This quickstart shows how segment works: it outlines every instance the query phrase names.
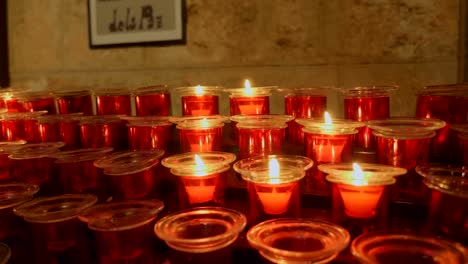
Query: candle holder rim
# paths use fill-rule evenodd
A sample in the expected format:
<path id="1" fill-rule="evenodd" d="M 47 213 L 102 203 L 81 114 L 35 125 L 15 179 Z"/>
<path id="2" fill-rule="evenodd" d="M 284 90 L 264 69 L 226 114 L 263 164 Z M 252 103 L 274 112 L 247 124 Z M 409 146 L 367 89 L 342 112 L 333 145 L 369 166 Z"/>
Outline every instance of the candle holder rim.
<path id="1" fill-rule="evenodd" d="M 98 96 L 131 96 L 131 89 L 123 87 L 117 87 L 115 88 L 106 88 L 92 89 L 92 91 L 93 95 Z"/>
<path id="2" fill-rule="evenodd" d="M 404 233 L 400 233 L 381 231 L 376 231 L 364 234 L 359 236 L 352 241 L 350 251 L 356 258 L 365 263 L 375 263 L 375 257 L 370 256 L 366 250 L 368 246 L 372 249 L 384 245 L 387 250 L 393 245 L 400 251 L 408 251 L 408 247 L 404 247 L 404 243 L 408 243 L 411 242 L 412 248 L 411 252 L 414 252 L 415 247 L 424 249 L 424 246 L 431 246 L 430 251 L 426 248 L 422 254 L 426 255 L 430 252 L 435 252 L 431 255 L 434 257 L 441 258 L 441 252 L 445 252 L 447 256 L 446 257 L 451 257 L 451 261 L 443 263 L 466 263 L 468 260 L 468 251 L 459 243 L 434 237 L 418 235 L 406 232 Z M 457 254 L 460 262 L 458 262 L 455 258 Z M 451 251 L 451 254 L 447 255 L 447 250 Z M 376 253 L 380 253 L 382 251 L 373 251 Z M 435 251 L 433 247 L 438 247 Z M 376 245 L 372 247 L 373 243 Z"/>
<path id="3" fill-rule="evenodd" d="M 245 87 L 235 88 L 229 88 L 223 89 L 223 92 L 228 93 L 230 97 L 251 97 L 264 96 L 268 96 L 272 94 L 270 93 L 278 88 L 278 86 L 264 86 L 260 87 L 251 87 L 252 94 L 245 95 Z"/>
<path id="4" fill-rule="evenodd" d="M 22 145 L 16 149 L 13 150 L 8 157 L 10 159 L 31 159 L 49 157 L 53 154 L 60 151 L 59 148 L 65 146 L 65 142 L 44 142 L 40 143 L 30 143 Z"/>
<path id="5" fill-rule="evenodd" d="M 385 96 L 389 96 L 389 92 L 391 92 L 399 89 L 399 86 L 395 85 L 369 85 L 365 86 L 358 86 L 347 88 L 343 88 L 339 89 L 345 97 L 364 97 Z"/>
<path id="6" fill-rule="evenodd" d="M 80 125 L 103 125 L 117 123 L 121 123 L 121 118 L 126 115 L 99 115 L 95 116 L 83 116 L 78 118 L 80 122 Z"/>
<path id="7" fill-rule="evenodd" d="M 9 154 L 14 151 L 21 147 L 21 146 L 26 144 L 28 142 L 25 140 L 17 140 L 13 141 L 0 141 L 0 154 Z"/>
<path id="8" fill-rule="evenodd" d="M 124 176 L 132 174 L 134 174 L 145 171 L 154 167 L 158 165 L 159 164 L 159 160 L 157 158 L 156 160 L 152 160 L 137 162 L 128 162 L 128 164 L 123 163 L 125 164 L 120 163 L 116 166 L 108 167 L 104 169 L 103 173 L 108 176 L 113 176 L 117 177 L 120 176 Z"/>
<path id="9" fill-rule="evenodd" d="M 178 129 L 194 129 L 201 128 L 199 129 L 208 128 L 212 128 L 223 127 L 225 122 L 226 122 L 230 119 L 228 117 L 220 115 L 215 115 L 211 116 L 196 116 L 176 117 L 170 118 L 170 122 L 176 124 Z M 203 122 L 203 124 L 200 123 Z"/>
<path id="10" fill-rule="evenodd" d="M 280 122 L 280 121 L 285 123 L 294 120 L 294 116 L 290 115 L 280 114 L 269 114 L 265 115 L 235 115 L 230 117 L 230 120 L 238 123 L 251 122 L 258 122 L 262 120 L 275 121 Z"/>
<path id="11" fill-rule="evenodd" d="M 196 253 L 201 253 L 213 251 L 224 247 L 234 242 L 238 235 L 243 231 L 247 223 L 247 217 L 239 211 L 223 207 L 196 207 L 172 213 L 164 217 L 157 222 L 154 227 L 154 232 L 158 237 L 166 242 L 169 246 L 182 251 L 188 251 Z M 170 228 L 172 229 L 176 229 L 176 231 L 168 230 L 171 223 L 179 221 L 198 220 L 195 222 L 200 223 L 202 218 L 196 218 L 200 216 L 204 217 L 211 216 L 210 219 L 218 219 L 213 216 L 217 216 L 226 222 L 230 220 L 231 228 L 222 234 L 200 238 L 190 238 L 172 237 L 175 235 L 178 228 Z M 191 215 L 194 219 L 190 218 Z"/>
<path id="12" fill-rule="evenodd" d="M 40 111 L 24 112 L 20 112 L 4 113 L 0 114 L 0 120 L 33 120 L 39 116 L 47 114 L 49 112 L 46 110 L 42 110 Z"/>
<path id="13" fill-rule="evenodd" d="M 449 84 L 433 85 L 425 86 L 416 90 L 416 95 L 421 96 L 461 96 L 465 97 L 468 96 L 468 84 L 464 83 L 460 83 L 456 84 Z"/>
<path id="14" fill-rule="evenodd" d="M 113 151 L 113 147 L 102 147 L 100 148 L 92 148 L 80 149 L 64 151 L 60 151 L 52 154 L 51 157 L 56 159 L 55 163 L 58 164 L 64 163 L 79 162 L 94 160 L 104 156 L 106 154 Z"/>
<path id="15" fill-rule="evenodd" d="M 133 150 L 123 151 L 112 153 L 94 161 L 94 166 L 101 169 L 106 169 L 112 167 L 126 167 L 128 162 L 134 163 L 135 162 L 149 162 L 153 161 L 158 160 L 164 155 L 165 151 L 161 149 L 153 148 L 155 149 L 147 149 Z"/>
<path id="16" fill-rule="evenodd" d="M 57 123 L 64 122 L 68 123 L 75 122 L 79 122 L 80 118 L 83 117 L 83 113 L 72 113 L 70 114 L 62 114 L 50 115 L 46 115 L 40 116 L 36 118 L 39 124 Z"/>
<path id="17" fill-rule="evenodd" d="M 20 205 L 13 210 L 16 215 L 24 218 L 27 222 L 46 223 L 61 222 L 75 218 L 85 209 L 93 205 L 97 202 L 97 196 L 90 194 L 63 194 L 63 195 L 48 197 L 41 197 L 33 199 Z"/>
<path id="18" fill-rule="evenodd" d="M 160 84 L 158 85 L 154 85 L 139 87 L 135 88 L 130 90 L 132 95 L 137 96 L 139 96 L 150 95 L 154 93 L 161 94 L 169 94 L 169 86 L 164 84 Z"/>
<path id="19" fill-rule="evenodd" d="M 430 118 L 432 119 L 422 118 L 395 117 L 387 119 L 373 120 L 367 121 L 367 126 L 373 130 L 373 134 L 377 136 L 383 137 L 392 138 L 396 137 L 404 139 L 421 138 L 429 138 L 434 136 L 436 130 L 443 128 L 447 124 L 443 121 L 438 119 Z"/>
<path id="20" fill-rule="evenodd" d="M 379 164 L 359 163 L 364 175 L 363 176 L 363 180 L 365 180 L 369 183 L 365 185 L 389 185 L 395 183 L 395 177 L 401 176 L 407 173 L 407 169 L 392 166 Z M 328 181 L 336 183 L 343 184 L 354 185 L 349 181 L 354 179 L 353 174 L 354 169 L 352 163 L 331 163 L 329 164 L 320 164 L 318 167 L 319 170 L 328 174 L 326 178 Z"/>
<path id="21" fill-rule="evenodd" d="M 453 124 L 449 127 L 452 129 L 464 135 L 468 134 L 468 123 L 462 123 L 460 124 Z"/>
<path id="22" fill-rule="evenodd" d="M 347 247 L 350 242 L 350 235 L 348 231 L 342 227 L 333 223 L 321 220 L 301 218 L 280 218 L 262 222 L 251 228 L 247 233 L 247 238 L 250 244 L 259 251 L 265 257 L 271 261 L 275 261 L 275 257 L 279 257 L 284 260 L 298 260 L 296 259 L 304 260 L 306 257 L 308 261 L 314 260 L 314 263 L 326 263 L 336 257 L 336 255 Z M 335 240 L 339 240 L 327 249 L 323 249 L 316 251 L 296 251 L 280 249 L 267 245 L 264 241 L 260 240 L 261 231 L 265 231 L 268 227 L 269 235 L 276 229 L 287 227 L 289 231 L 293 227 L 302 227 L 325 228 L 327 235 L 334 231 Z"/>
<path id="23" fill-rule="evenodd" d="M 82 222 L 86 223 L 91 230 L 100 231 L 120 231 L 133 229 L 153 221 L 164 208 L 164 204 L 162 201 L 155 199 L 141 199 L 139 200 L 131 200 L 99 204 L 89 207 L 81 212 L 78 217 Z"/>
<path id="24" fill-rule="evenodd" d="M 335 91 L 339 89 L 333 86 L 297 86 L 295 87 L 280 87 L 276 89 L 277 92 L 286 96 L 310 96 L 323 97 L 327 95 L 330 91 Z"/>
<path id="25" fill-rule="evenodd" d="M 39 99 L 52 98 L 53 98 L 51 91 L 52 90 L 37 90 L 30 89 L 26 90 L 20 90 L 15 92 L 15 94 L 14 98 L 15 98 L 22 102 L 34 101 Z"/>
<path id="26" fill-rule="evenodd" d="M 70 90 L 57 90 L 51 91 L 51 95 L 55 97 L 55 98 L 74 97 L 87 96 L 87 95 L 91 96 L 92 95 L 92 91 L 89 89 L 78 89 L 74 90 L 72 89 Z"/>
<path id="27" fill-rule="evenodd" d="M 438 191 L 452 195 L 461 197 L 468 198 L 468 168 L 464 167 L 454 167 L 442 164 L 425 164 L 423 165 L 418 165 L 415 170 L 420 175 L 424 177 L 424 181 L 425 185 L 432 189 L 438 190 Z"/>
<path id="28" fill-rule="evenodd" d="M 0 264 L 7 264 L 11 256 L 11 250 L 8 245 L 5 244 L 0 242 Z"/>
<path id="29" fill-rule="evenodd" d="M 170 123 L 171 116 L 138 116 L 140 117 L 134 116 L 122 116 L 121 119 L 122 120 L 126 121 L 127 123 L 126 125 L 130 127 L 133 126 L 159 126 L 172 125 L 171 121 Z"/>
<path id="30" fill-rule="evenodd" d="M 178 154 L 167 157 L 162 160 L 162 165 L 172 170 L 180 176 L 205 176 L 224 171 L 230 168 L 230 164 L 236 159 L 236 155 L 232 153 L 215 151 L 209 152 L 190 152 Z M 203 161 L 204 165 L 205 165 L 203 169 L 199 169 L 195 161 L 195 155 L 198 155 Z M 182 167 L 183 162 L 190 164 L 184 164 Z"/>
<path id="31" fill-rule="evenodd" d="M 174 176 L 183 177 L 191 177 L 199 179 L 204 178 L 210 178 L 217 174 L 222 173 L 230 169 L 231 168 L 229 164 L 225 164 L 227 165 L 214 166 L 216 167 L 209 168 L 202 170 L 192 170 L 187 168 L 181 169 L 171 168 L 170 171 Z"/>
<path id="32" fill-rule="evenodd" d="M 224 88 L 225 87 L 213 85 L 209 85 L 205 86 L 201 85 L 199 86 L 186 86 L 176 87 L 171 90 L 176 94 L 180 96 L 219 96 L 222 92 Z M 203 93 L 202 94 L 198 94 L 196 90 L 197 90 L 197 87 L 201 87 L 203 89 Z"/>
<path id="33" fill-rule="evenodd" d="M 8 183 L 0 184 L 0 209 L 14 206 L 22 203 L 31 199 L 39 190 L 39 186 L 35 184 L 28 183 L 22 182 L 10 182 Z"/>

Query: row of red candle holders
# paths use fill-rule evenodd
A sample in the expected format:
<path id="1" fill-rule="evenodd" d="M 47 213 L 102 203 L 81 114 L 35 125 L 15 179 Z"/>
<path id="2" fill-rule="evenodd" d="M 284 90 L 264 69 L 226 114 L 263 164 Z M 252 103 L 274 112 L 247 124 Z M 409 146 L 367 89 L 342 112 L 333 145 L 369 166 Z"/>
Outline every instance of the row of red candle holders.
<path id="1" fill-rule="evenodd" d="M 24 234 L 23 222 L 14 217 L 13 211 L 30 223 L 37 263 L 55 263 L 53 259 L 70 263 L 87 263 L 85 232 L 82 227 L 85 223 L 94 232 L 91 241 L 96 241 L 99 263 L 121 263 L 116 261 L 137 261 L 134 263 L 146 263 L 153 260 L 155 251 L 148 230 L 155 221 L 157 213 L 162 210 L 163 203 L 152 200 L 102 204 L 81 212 L 98 201 L 98 197 L 93 195 L 66 195 L 49 198 L 39 198 L 21 205 L 38 191 L 38 186 L 30 184 L 2 184 L 0 188 L 2 211 L 2 241 L 9 241 L 15 253 L 25 245 L 16 232 Z M 260 250 L 262 256 L 273 261 L 279 261 L 289 255 L 271 255 L 271 248 L 298 251 L 307 248 L 302 260 L 329 261 L 348 245 L 350 231 L 352 238 L 363 232 L 386 229 L 388 201 L 388 187 L 396 181 L 393 177 L 404 174 L 406 170 L 387 166 L 362 164 L 362 168 L 345 164 L 320 165 L 328 175 L 326 179 L 333 183 L 333 221 L 348 229 L 321 222 L 312 223 L 302 220 L 286 220 L 285 228 L 296 228 L 304 232 L 305 226 L 315 237 L 300 238 L 293 233 L 288 237 L 279 236 L 274 243 L 264 236 L 269 234 L 274 225 L 278 229 L 278 222 L 267 222 L 251 229 L 247 235 L 252 246 Z M 250 226 L 269 219 L 300 216 L 299 181 L 313 162 L 308 158 L 296 156 L 278 155 L 249 158 L 237 162 L 233 167 L 246 180 L 249 197 L 248 221 Z M 246 217 L 227 209 L 213 209 L 203 208 L 194 213 L 179 212 L 161 219 L 155 228 L 156 234 L 179 253 L 173 255 L 172 263 L 185 263 L 188 258 L 203 259 L 209 263 L 217 256 L 226 251 L 216 252 L 234 242 L 246 224 Z M 174 155 L 164 159 L 162 163 L 179 179 L 179 209 L 203 205 L 224 205 L 224 182 L 234 155 L 227 153 L 206 152 Z M 463 181 L 464 169 L 423 166 L 417 171 L 426 178 L 426 184 L 433 190 L 430 221 L 437 230 L 467 244 L 468 231 L 464 225 L 466 221 L 466 206 L 455 207 L 466 203 L 468 187 Z M 150 172 L 162 153 L 147 151 L 119 153 L 100 158 L 107 150 L 94 150 L 95 168 L 103 168 L 106 175 L 118 179 L 120 188 L 126 189 L 126 194 L 140 194 L 120 198 L 156 197 L 148 191 L 156 181 L 161 182 L 166 178 L 164 174 L 154 174 L 150 177 L 126 173 L 124 169 L 137 161 L 146 161 L 150 166 L 144 170 Z M 464 263 L 466 256 L 460 255 L 463 246 L 421 238 L 424 243 L 443 247 L 437 254 L 438 258 L 454 259 L 454 263 Z M 78 156 L 76 152 L 53 152 L 59 164 L 73 159 L 82 164 L 83 157 L 91 152 L 80 151 Z M 78 189 L 82 182 L 79 178 L 89 180 L 91 174 L 81 175 L 63 175 L 59 177 L 76 180 L 72 184 L 77 192 L 92 192 L 92 189 Z M 288 242 L 302 243 L 304 247 L 294 248 Z M 29 254 L 15 254 L 16 258 L 27 258 Z M 26 149 L 18 148 L 15 153 L 24 153 Z M 205 239 L 212 236 L 214 241 Z M 317 238 L 320 233 L 325 237 Z M 277 233 L 286 233 L 280 229 Z M 451 210 L 445 211 L 449 205 Z"/>

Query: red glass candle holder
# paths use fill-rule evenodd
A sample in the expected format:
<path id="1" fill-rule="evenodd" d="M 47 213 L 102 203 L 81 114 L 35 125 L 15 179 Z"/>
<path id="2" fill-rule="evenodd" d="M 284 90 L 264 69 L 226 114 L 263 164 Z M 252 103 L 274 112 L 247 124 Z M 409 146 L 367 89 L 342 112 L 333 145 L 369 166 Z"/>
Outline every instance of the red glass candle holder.
<path id="1" fill-rule="evenodd" d="M 303 129 L 305 140 L 306 156 L 310 158 L 314 161 L 314 166 L 308 172 L 303 186 L 305 191 L 320 195 L 329 195 L 331 192 L 331 187 L 325 178 L 325 174 L 318 169 L 319 164 L 332 163 L 338 163 L 350 161 L 352 158 L 352 149 L 354 137 L 358 129 L 365 124 L 349 120 L 335 119 L 329 122 L 323 119 L 304 118 L 300 118 L 295 121 L 304 127 Z"/>
<path id="2" fill-rule="evenodd" d="M 55 91 L 51 94 L 55 97 L 57 104 L 57 112 L 60 114 L 66 114 L 81 113 L 84 115 L 93 115 L 93 104 L 94 102 L 92 96 L 92 92 L 89 90 L 69 90 L 65 91 Z"/>
<path id="3" fill-rule="evenodd" d="M 6 141 L 27 140 L 25 141 L 32 143 L 40 142 L 39 135 L 38 123 L 36 118 L 40 116 L 45 115 L 48 111 L 37 111 L 39 112 L 17 113 L 5 113 L 0 116 L 0 123 L 2 131 L 2 139 Z"/>
<path id="4" fill-rule="evenodd" d="M 268 115 L 270 112 L 269 101 L 269 97 L 271 94 L 271 90 L 277 88 L 273 86 L 269 87 L 250 87 L 250 83 L 246 82 L 245 88 L 241 88 L 225 89 L 225 92 L 229 93 L 230 97 L 230 115 Z"/>
<path id="5" fill-rule="evenodd" d="M 430 139 L 435 136 L 435 130 L 444 127 L 445 122 L 435 119 L 399 118 L 393 118 L 385 120 L 374 120 L 368 122 L 368 126 L 372 129 L 377 141 L 377 153 L 379 163 L 407 169 L 407 174 L 397 178 L 393 199 L 418 203 L 422 203 L 425 198 L 425 189 L 422 183 L 422 179 L 414 170 L 417 165 L 427 163 L 430 150 Z"/>
<path id="6" fill-rule="evenodd" d="M 299 182 L 305 175 L 305 171 L 313 165 L 313 161 L 306 157 L 286 155 L 272 155 L 268 156 L 260 156 L 244 159 L 239 161 L 234 164 L 234 168 L 242 177 L 247 183 L 247 188 L 249 196 L 249 212 L 248 216 L 249 224 L 255 224 L 268 219 L 282 217 L 297 217 L 300 213 L 300 193 Z"/>
<path id="7" fill-rule="evenodd" d="M 169 151 L 168 146 L 171 136 L 172 123 L 169 121 L 169 117 L 159 117 L 147 116 L 145 117 L 126 117 L 122 118 L 128 122 L 127 127 L 128 133 L 128 137 L 129 149 L 137 150 L 140 149 L 149 149 L 158 148 L 163 150 L 167 153 Z"/>
<path id="8" fill-rule="evenodd" d="M 33 244 L 33 252 L 35 263 L 42 263 L 46 264 L 55 263 L 90 263 L 89 252 L 85 234 L 86 227 L 83 223 L 79 221 L 78 216 L 82 211 L 96 203 L 97 199 L 94 195 L 86 194 L 69 194 L 46 198 L 37 198 L 31 201 L 24 203 L 14 209 L 15 213 L 29 223 Z"/>
<path id="9" fill-rule="evenodd" d="M 36 185 L 25 183 L 4 183 L 0 185 L 0 241 L 6 243 L 10 246 L 12 251 L 11 258 L 12 263 L 30 263 L 31 260 L 28 255 L 29 254 L 28 249 L 29 235 L 23 221 L 16 216 L 13 212 L 14 208 L 23 203 L 32 199 L 33 195 L 37 193 L 40 188 Z"/>
<path id="10" fill-rule="evenodd" d="M 356 87 L 344 90 L 344 118 L 363 122 L 376 119 L 385 119 L 390 117 L 390 92 L 397 89 L 397 86 L 367 86 L 365 87 Z M 371 148 L 375 148 L 375 144 L 372 132 L 368 127 L 361 127 L 356 137 L 356 141 L 355 143 L 357 147 L 366 149 Z"/>
<path id="11" fill-rule="evenodd" d="M 334 222 L 346 228 L 351 233 L 353 237 L 366 232 L 386 229 L 388 223 L 389 187 L 396 182 L 394 177 L 402 175 L 406 173 L 405 169 L 382 165 L 367 164 L 363 163 L 359 165 L 355 164 L 323 164 L 319 166 L 320 170 L 328 174 L 326 178 L 332 185 L 332 217 Z"/>
<path id="12" fill-rule="evenodd" d="M 231 120 L 237 123 L 239 152 L 241 158 L 246 158 L 259 155 L 281 154 L 284 140 L 285 140 L 285 129 L 288 125 L 286 123 L 292 120 L 293 116 L 283 115 L 239 115 L 231 117 Z"/>
<path id="13" fill-rule="evenodd" d="M 82 149 L 58 152 L 51 155 L 51 157 L 55 159 L 54 163 L 58 170 L 57 187 L 59 193 L 88 193 L 96 195 L 100 201 L 105 201 L 107 197 L 105 186 L 103 180 L 102 171 L 94 166 L 94 161 L 101 158 L 113 150 L 111 148 L 93 148 L 89 149 Z"/>
<path id="14" fill-rule="evenodd" d="M 212 205 L 224 205 L 224 193 L 226 176 L 225 172 L 230 169 L 230 165 L 236 158 L 234 154 L 222 152 L 202 152 L 198 153 L 191 152 L 171 156 L 162 160 L 162 164 L 166 167 L 170 168 L 173 175 L 177 176 L 179 199 L 179 209 L 190 207 Z"/>
<path id="15" fill-rule="evenodd" d="M 407 232 L 401 233 L 371 232 L 360 236 L 354 240 L 351 245 L 351 253 L 362 263 L 376 263 L 383 264 L 406 263 L 449 263 L 458 264 L 467 263 L 468 259 L 468 255 L 466 249 L 460 244 L 433 237 L 415 235 Z"/>
<path id="16" fill-rule="evenodd" d="M 327 97 L 326 95 L 328 88 L 324 87 L 316 87 L 314 88 L 282 88 L 278 91 L 284 94 L 285 110 L 285 114 L 293 116 L 295 118 L 319 118 L 323 116 L 327 105 Z M 304 135 L 302 129 L 303 126 L 294 121 L 288 122 L 288 141 L 294 144 L 304 144 Z"/>
<path id="17" fill-rule="evenodd" d="M 417 100 L 416 117 L 423 118 L 436 118 L 446 122 L 446 126 L 436 132 L 436 136 L 431 141 L 430 157 L 429 158 L 431 162 L 446 162 L 450 163 L 456 156 L 453 155 L 451 141 L 454 140 L 453 136 L 450 132 L 450 126 L 454 124 L 464 123 L 467 122 L 468 114 L 468 105 L 466 104 L 468 97 L 468 85 L 464 84 L 456 84 L 454 85 L 444 85 L 428 86 L 417 91 L 418 100 Z"/>
<path id="18" fill-rule="evenodd" d="M 231 246 L 237 239 L 239 235 L 244 229 L 246 225 L 246 219 L 244 215 L 239 212 L 230 209 L 219 207 L 202 207 L 181 211 L 167 216 L 158 221 L 154 227 L 154 232 L 160 239 L 164 240 L 170 248 L 168 259 L 171 264 L 180 264 L 191 263 L 196 264 L 233 263 L 233 255 L 231 251 Z"/>
<path id="19" fill-rule="evenodd" d="M 19 100 L 22 104 L 25 110 L 29 112 L 40 111 L 47 111 L 47 114 L 57 114 L 54 97 L 47 91 L 26 91 L 17 94 Z"/>
<path id="20" fill-rule="evenodd" d="M 104 264 L 127 263 L 158 263 L 155 248 L 155 241 L 152 231 L 153 226 L 158 213 L 164 208 L 164 204 L 160 201 L 156 200 L 137 200 L 133 201 L 114 202 L 96 205 L 82 212 L 79 219 L 86 223 L 94 235 L 95 242 L 92 246 L 96 249 L 97 255 L 97 262 Z"/>
<path id="21" fill-rule="evenodd" d="M 9 88 L 4 90 L 0 93 L 0 108 L 6 108 L 8 113 L 27 112 L 22 102 L 18 100 L 17 94 L 23 92 L 22 90 L 21 90 Z"/>
<path id="22" fill-rule="evenodd" d="M 455 167 L 436 165 L 421 165 L 416 168 L 416 171 L 425 178 L 424 182 L 431 190 L 431 196 L 429 206 L 430 211 L 428 218 L 429 227 L 435 234 L 441 234 L 468 245 L 468 206 L 468 182 L 466 178 L 468 171 L 467 167 Z"/>
<path id="23" fill-rule="evenodd" d="M 89 116 L 80 118 L 80 140 L 82 148 L 88 148 L 111 147 L 115 150 L 123 150 L 127 149 L 127 145 L 128 139 L 127 130 L 124 123 L 121 121 L 120 116 L 113 115 L 109 116 Z"/>
<path id="24" fill-rule="evenodd" d="M 1 141 L 0 144 L 0 181 L 9 180 L 13 179 L 12 178 L 10 174 L 10 170 L 11 164 L 10 160 L 8 157 L 12 152 L 18 149 L 27 142 L 23 140 L 18 140 L 20 141 Z"/>
<path id="25" fill-rule="evenodd" d="M 80 137 L 79 120 L 80 114 L 71 114 L 69 115 L 56 115 L 42 116 L 37 118 L 38 123 L 39 137 L 40 142 L 64 142 L 65 144 L 64 149 L 75 149 L 80 147 Z"/>
<path id="26" fill-rule="evenodd" d="M 182 114 L 184 116 L 200 116 L 219 115 L 219 94 L 221 87 L 213 86 L 195 86 L 193 87 L 182 87 L 175 89 L 175 92 L 181 96 Z"/>
<path id="27" fill-rule="evenodd" d="M 172 118 L 170 121 L 176 123 L 179 130 L 181 152 L 196 152 L 219 151 L 222 149 L 222 142 L 224 122 L 227 121 L 227 117 L 217 115 L 215 116 L 203 116 L 179 118 Z"/>
<path id="28" fill-rule="evenodd" d="M 334 224 L 318 220 L 306 219 L 284 218 L 282 219 L 276 219 L 263 222 L 251 228 L 247 233 L 247 238 L 251 246 L 257 250 L 265 259 L 274 263 L 327 263 L 333 260 L 342 251 L 347 247 L 350 241 L 350 234 L 343 228 Z"/>
<path id="29" fill-rule="evenodd" d="M 94 92 L 96 99 L 97 115 L 126 115 L 130 116 L 132 114 L 131 105 L 131 97 L 129 89 L 105 89 L 103 90 L 95 90 Z"/>
<path id="30" fill-rule="evenodd" d="M 40 186 L 42 195 L 49 195 L 55 193 L 55 185 L 53 171 L 53 159 L 51 155 L 59 151 L 59 148 L 65 145 L 61 142 L 50 142 L 48 143 L 27 144 L 12 152 L 8 157 L 10 159 L 11 167 L 11 177 L 16 181 L 36 184 Z"/>
<path id="31" fill-rule="evenodd" d="M 143 87 L 133 90 L 133 95 L 135 96 L 136 116 L 169 116 L 171 113 L 171 97 L 167 85 L 159 85 L 155 86 Z"/>

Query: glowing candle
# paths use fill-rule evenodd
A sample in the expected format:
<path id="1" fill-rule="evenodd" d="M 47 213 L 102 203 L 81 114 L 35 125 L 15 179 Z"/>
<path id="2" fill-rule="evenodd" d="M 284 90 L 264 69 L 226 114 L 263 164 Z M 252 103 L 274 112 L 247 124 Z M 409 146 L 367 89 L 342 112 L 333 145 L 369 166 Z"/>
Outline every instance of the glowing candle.
<path id="1" fill-rule="evenodd" d="M 272 185 L 271 192 L 262 192 L 261 190 L 257 190 L 257 193 L 261 202 L 266 213 L 276 215 L 284 213 L 288 208 L 289 201 L 292 193 L 290 189 L 282 192 L 279 192 L 276 186 L 280 184 L 280 177 L 279 173 L 280 171 L 279 164 L 277 159 L 274 158 L 269 161 L 269 174 L 270 176 L 269 185 Z"/>
<path id="2" fill-rule="evenodd" d="M 270 111 L 269 106 L 269 100 L 270 90 L 274 87 L 252 87 L 249 80 L 245 80 L 244 88 L 226 89 L 227 92 L 230 93 L 230 115 L 240 115 L 269 114 Z"/>
<path id="3" fill-rule="evenodd" d="M 194 87 L 180 87 L 174 90 L 181 95 L 182 115 L 185 116 L 202 116 L 215 115 L 219 114 L 219 95 L 220 87 L 212 86 L 202 86 L 198 85 Z"/>
<path id="4" fill-rule="evenodd" d="M 215 184 L 207 184 L 206 180 L 202 178 L 199 182 L 199 185 L 184 185 L 187 192 L 189 199 L 191 203 L 200 203 L 207 202 L 213 199 L 215 188 Z M 195 154 L 194 156 L 196 164 L 196 171 L 201 174 L 207 174 L 205 165 L 201 159 L 199 155 Z"/>

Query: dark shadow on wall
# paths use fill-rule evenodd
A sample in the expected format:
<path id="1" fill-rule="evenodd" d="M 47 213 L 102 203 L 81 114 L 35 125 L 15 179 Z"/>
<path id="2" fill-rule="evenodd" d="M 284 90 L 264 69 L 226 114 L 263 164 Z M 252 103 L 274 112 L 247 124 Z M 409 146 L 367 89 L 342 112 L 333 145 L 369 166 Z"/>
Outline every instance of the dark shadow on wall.
<path id="1" fill-rule="evenodd" d="M 0 87 L 5 87 L 9 86 L 9 78 L 8 57 L 8 43 L 7 20 L 7 0 L 1 0 L 0 3 Z"/>

